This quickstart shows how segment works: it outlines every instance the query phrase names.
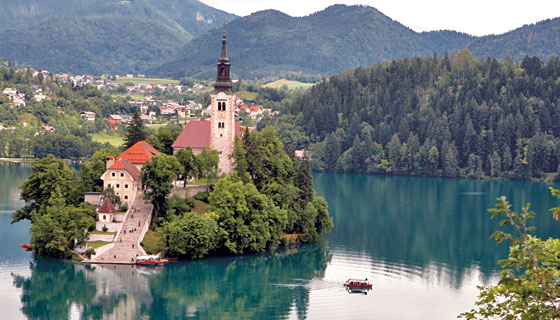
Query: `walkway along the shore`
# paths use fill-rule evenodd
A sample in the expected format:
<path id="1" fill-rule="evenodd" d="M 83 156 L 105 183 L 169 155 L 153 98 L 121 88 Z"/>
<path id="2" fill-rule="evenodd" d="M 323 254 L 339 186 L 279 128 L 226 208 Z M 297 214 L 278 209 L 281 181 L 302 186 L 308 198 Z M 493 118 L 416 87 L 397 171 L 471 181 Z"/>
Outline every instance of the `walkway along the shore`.
<path id="1" fill-rule="evenodd" d="M 121 228 L 114 239 L 113 247 L 100 255 L 90 260 L 84 260 L 83 263 L 106 264 L 135 264 L 137 256 L 147 255 L 140 244 L 149 228 L 151 220 L 153 205 L 144 203 L 143 193 L 140 190 L 137 194 L 133 204 L 129 210 Z M 129 232 L 135 228 L 137 231 Z"/>

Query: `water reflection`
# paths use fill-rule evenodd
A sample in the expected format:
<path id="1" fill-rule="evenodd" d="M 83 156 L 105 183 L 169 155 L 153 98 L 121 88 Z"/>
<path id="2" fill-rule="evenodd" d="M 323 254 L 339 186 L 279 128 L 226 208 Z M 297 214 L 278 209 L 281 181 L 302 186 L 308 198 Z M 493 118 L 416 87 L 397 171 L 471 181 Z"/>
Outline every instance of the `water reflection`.
<path id="1" fill-rule="evenodd" d="M 156 319 L 207 318 L 211 319 L 272 318 L 285 318 L 293 311 L 303 320 L 306 316 L 309 304 L 310 281 L 322 277 L 331 258 L 326 249 L 326 243 L 279 250 L 274 253 L 232 258 L 212 258 L 200 261 L 171 263 L 160 269 L 130 266 L 83 265 L 35 256 L 30 264 L 31 276 L 12 275 L 14 286 L 21 289 L 22 312 L 30 319 L 63 319 L 70 318 L 93 319 L 130 319 L 147 318 Z"/>
<path id="2" fill-rule="evenodd" d="M 553 223 L 548 208 L 558 205 L 558 201 L 550 195 L 547 184 L 542 183 L 423 178 L 328 174 L 313 174 L 317 193 L 328 199 L 330 214 L 334 217 L 335 227 L 327 237 L 332 245 L 332 252 L 346 254 L 354 251 L 358 256 L 366 254 L 377 260 L 388 264 L 395 273 L 401 264 L 405 272 L 420 272 L 427 278 L 434 269 L 439 276 L 447 278 L 451 287 L 461 288 L 463 279 L 469 276 L 465 274 L 474 267 L 480 270 L 485 284 L 498 270 L 497 261 L 507 256 L 507 245 L 497 245 L 489 237 L 497 227 L 497 221 L 491 221 L 487 209 L 495 206 L 497 196 L 506 195 L 518 210 L 521 204 L 531 200 L 538 217 L 534 221 L 540 236 L 546 237 L 556 234 L 557 225 Z"/>

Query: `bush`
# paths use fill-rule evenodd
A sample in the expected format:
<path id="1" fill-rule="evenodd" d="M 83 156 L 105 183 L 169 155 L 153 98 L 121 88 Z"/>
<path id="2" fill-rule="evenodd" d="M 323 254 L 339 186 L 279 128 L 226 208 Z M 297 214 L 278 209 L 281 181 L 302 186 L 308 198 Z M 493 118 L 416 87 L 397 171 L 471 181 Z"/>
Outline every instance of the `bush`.
<path id="1" fill-rule="evenodd" d="M 89 248 L 86 252 L 85 255 L 89 258 L 87 259 L 91 258 L 92 255 L 95 255 L 95 250 L 93 248 Z"/>
<path id="2" fill-rule="evenodd" d="M 194 200 L 198 200 L 202 201 L 206 203 L 209 203 L 209 192 L 202 192 L 197 194 L 193 197 L 194 199 Z M 194 201 L 193 202 L 193 208 L 194 206 Z"/>
<path id="3" fill-rule="evenodd" d="M 128 204 L 126 203 L 122 204 L 121 203 L 120 209 L 123 211 L 128 211 Z"/>
<path id="4" fill-rule="evenodd" d="M 171 256 L 182 256 L 194 259 L 201 258 L 216 249 L 218 242 L 219 227 L 214 217 L 208 214 L 201 215 L 194 213 L 187 213 L 182 217 L 164 225 L 164 232 L 167 238 L 165 242 L 168 244 L 167 251 Z"/>

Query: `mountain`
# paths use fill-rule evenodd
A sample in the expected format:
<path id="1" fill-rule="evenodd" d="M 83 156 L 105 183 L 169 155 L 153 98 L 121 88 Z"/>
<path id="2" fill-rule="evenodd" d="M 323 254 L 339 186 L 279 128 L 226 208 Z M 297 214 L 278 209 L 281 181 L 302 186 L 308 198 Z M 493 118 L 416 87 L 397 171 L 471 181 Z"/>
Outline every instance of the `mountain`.
<path id="1" fill-rule="evenodd" d="M 531 25 L 526 25 L 505 34 L 477 37 L 449 30 L 418 33 L 391 19 L 372 7 L 335 5 L 305 17 L 292 17 L 274 10 L 265 10 L 232 21 L 228 26 L 228 52 L 234 66 L 231 71 L 244 78 L 280 75 L 289 71 L 301 71 L 313 74 L 331 75 L 353 67 L 371 65 L 377 62 L 405 57 L 426 56 L 468 48 L 475 56 L 483 59 L 489 56 L 502 59 L 508 56 L 519 62 L 527 55 L 534 55 L 545 59 L 560 54 L 560 18 L 544 21 Z M 210 77 L 214 75 L 215 61 L 219 51 L 221 29 L 214 29 L 188 42 L 178 54 L 157 68 L 150 69 L 151 73 L 176 77 L 189 76 Z"/>
<path id="2" fill-rule="evenodd" d="M 125 1 L 105 0 L 0 0 L 0 57 L 17 61 L 22 64 L 38 66 L 54 71 L 97 74 L 108 73 L 142 72 L 150 67 L 158 65 L 170 56 L 175 55 L 186 42 L 203 33 L 237 17 L 213 8 L 195 0 L 140 0 Z"/>
<path id="3" fill-rule="evenodd" d="M 235 20 L 228 24 L 228 52 L 234 66 L 232 71 L 245 78 L 267 76 L 289 71 L 302 71 L 308 73 L 329 75 L 359 65 L 370 65 L 376 62 L 407 56 L 424 56 L 443 51 L 461 49 L 472 40 L 473 36 L 451 31 L 417 33 L 386 16 L 374 8 L 365 6 L 334 5 L 324 10 L 305 17 L 292 17 L 276 10 L 265 10 Z M 177 77 L 186 76 L 208 76 L 213 74 L 216 57 L 219 52 L 221 30 L 215 29 L 208 32 L 186 44 L 179 54 L 158 68 L 153 68 L 152 72 Z"/>
<path id="4" fill-rule="evenodd" d="M 481 58 L 492 57 L 502 59 L 509 57 L 516 61 L 521 61 L 526 55 L 531 56 L 539 56 L 542 60 L 547 60 L 553 56 L 560 56 L 560 18 L 554 19 L 549 19 L 533 24 L 527 25 L 501 35 L 492 35 L 479 38 L 470 43 L 468 47 L 475 55 Z"/>

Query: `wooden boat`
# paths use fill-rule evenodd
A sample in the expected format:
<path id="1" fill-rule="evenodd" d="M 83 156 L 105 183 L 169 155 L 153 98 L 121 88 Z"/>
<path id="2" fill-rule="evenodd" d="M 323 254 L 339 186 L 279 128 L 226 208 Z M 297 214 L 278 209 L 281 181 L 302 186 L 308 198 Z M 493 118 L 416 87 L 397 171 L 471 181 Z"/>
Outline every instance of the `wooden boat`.
<path id="1" fill-rule="evenodd" d="M 345 287 L 352 288 L 370 289 L 372 288 L 372 284 L 367 281 L 367 277 L 366 279 L 353 279 L 349 278 L 344 284 Z"/>
<path id="2" fill-rule="evenodd" d="M 31 251 L 32 250 L 32 246 L 27 244 L 20 244 L 20 247 L 25 250 L 27 251 Z"/>
<path id="3" fill-rule="evenodd" d="M 136 263 L 137 265 L 146 266 L 163 266 L 165 262 L 160 260 L 159 256 L 138 256 L 136 259 Z"/>

